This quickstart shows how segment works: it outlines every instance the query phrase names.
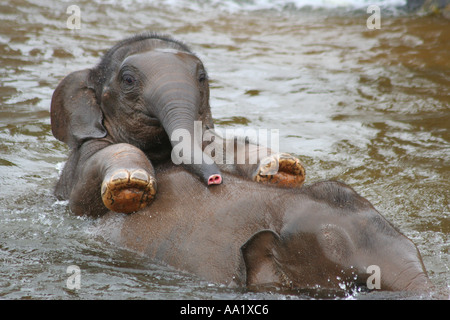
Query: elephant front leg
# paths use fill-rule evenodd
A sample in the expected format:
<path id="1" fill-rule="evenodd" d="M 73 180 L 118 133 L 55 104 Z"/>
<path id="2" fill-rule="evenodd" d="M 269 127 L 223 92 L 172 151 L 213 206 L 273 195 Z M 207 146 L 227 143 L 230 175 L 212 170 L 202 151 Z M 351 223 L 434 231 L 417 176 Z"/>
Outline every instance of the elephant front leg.
<path id="1" fill-rule="evenodd" d="M 145 207 L 154 200 L 156 192 L 156 179 L 144 169 L 113 169 L 104 179 L 101 188 L 101 195 L 104 205 L 109 209 L 116 212 L 127 213 L 135 212 Z"/>
<path id="2" fill-rule="evenodd" d="M 105 213 L 109 210 L 122 213 L 130 213 L 135 212 L 149 205 L 153 200 L 156 194 L 157 186 L 154 169 L 147 157 L 140 149 L 128 144 L 113 144 L 95 153 L 85 161 L 81 161 L 78 165 L 79 174 L 77 182 L 72 190 L 70 197 L 70 205 L 72 210 L 75 214 L 97 216 Z"/>

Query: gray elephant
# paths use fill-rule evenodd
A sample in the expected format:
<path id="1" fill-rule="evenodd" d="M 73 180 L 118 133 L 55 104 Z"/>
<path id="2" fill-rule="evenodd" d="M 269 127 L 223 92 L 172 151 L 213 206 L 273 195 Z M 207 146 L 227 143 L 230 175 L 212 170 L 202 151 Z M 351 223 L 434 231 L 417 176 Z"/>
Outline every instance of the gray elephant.
<path id="1" fill-rule="evenodd" d="M 130 213 L 143 208 L 154 200 L 157 184 L 153 165 L 170 159 L 183 165 L 208 185 L 222 184 L 222 169 L 262 183 L 271 183 L 275 185 L 300 187 L 304 180 L 304 170 L 298 159 L 286 154 L 276 154 L 266 147 L 235 139 L 232 144 L 226 143 L 213 130 L 214 126 L 209 105 L 209 87 L 207 73 L 200 59 L 193 54 L 187 46 L 171 38 L 154 34 L 142 34 L 123 40 L 107 52 L 95 68 L 73 72 L 63 79 L 54 92 L 51 104 L 51 123 L 54 136 L 68 145 L 72 150 L 56 188 L 56 195 L 61 199 L 70 199 L 71 210 L 78 214 L 101 215 L 109 209 L 118 212 Z M 178 142 L 169 138 L 178 130 L 184 132 L 191 138 L 186 152 L 171 152 Z M 200 135 L 210 134 L 210 141 L 196 138 L 195 124 L 200 124 Z M 256 154 L 255 161 L 235 161 L 238 154 L 243 154 L 249 159 Z M 212 151 L 207 154 L 202 151 L 206 148 Z M 220 170 L 218 163 L 222 163 Z"/>
<path id="2" fill-rule="evenodd" d="M 206 188 L 194 177 L 180 167 L 167 164 L 156 168 L 160 185 L 157 198 L 149 207 L 131 215 L 127 215 L 110 212 L 99 219 L 98 233 L 117 245 L 148 256 L 154 260 L 197 275 L 209 281 L 233 287 L 260 290 L 271 290 L 275 288 L 316 289 L 339 291 L 363 288 L 397 291 L 417 291 L 424 292 L 432 288 L 419 252 L 414 244 L 397 230 L 365 199 L 348 186 L 340 182 L 324 181 L 297 188 L 284 189 L 255 183 L 224 172 L 225 183 L 214 188 Z"/>
<path id="3" fill-rule="evenodd" d="M 185 165 L 177 166 L 172 161 L 170 135 L 180 127 L 192 133 L 193 122 L 200 119 L 204 132 L 213 128 L 209 102 L 208 78 L 201 61 L 183 44 L 170 38 L 151 34 L 144 34 L 121 41 L 105 54 L 99 65 L 92 69 L 72 73 L 60 83 L 53 96 L 51 109 L 52 129 L 55 136 L 69 145 L 71 152 L 56 189 L 58 197 L 68 199 L 73 213 L 102 217 L 98 220 L 100 232 L 120 245 L 177 268 L 191 272 L 211 281 L 250 288 L 287 287 L 340 289 L 343 284 L 350 286 L 366 286 L 372 266 L 376 266 L 378 286 L 384 290 L 427 290 L 431 285 L 419 253 L 415 245 L 387 222 L 368 201 L 340 182 L 325 181 L 302 187 L 305 172 L 298 160 L 287 154 L 278 154 L 265 147 L 235 139 L 232 144 L 223 143 L 219 136 L 207 143 L 193 141 L 192 149 L 203 154 L 211 145 L 216 152 L 212 160 L 208 152 L 203 163 L 190 164 L 186 154 L 178 155 Z M 223 158 L 241 149 L 247 158 L 265 148 L 268 157 L 257 158 L 256 163 L 244 162 L 221 165 Z M 269 171 L 273 162 L 278 163 L 278 172 Z M 211 177 L 217 185 L 209 187 Z M 156 177 L 158 177 L 158 191 L 156 195 Z"/>

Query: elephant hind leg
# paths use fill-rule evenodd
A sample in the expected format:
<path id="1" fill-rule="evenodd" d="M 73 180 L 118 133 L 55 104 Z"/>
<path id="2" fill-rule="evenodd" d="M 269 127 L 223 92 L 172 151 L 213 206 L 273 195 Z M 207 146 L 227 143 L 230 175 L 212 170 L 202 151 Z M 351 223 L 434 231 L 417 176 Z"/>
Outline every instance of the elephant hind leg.
<path id="1" fill-rule="evenodd" d="M 133 213 L 145 207 L 154 200 L 156 192 L 156 180 L 147 172 L 141 169 L 134 170 L 118 169 L 110 175 L 106 176 L 102 184 L 101 191 L 102 199 L 105 206 L 112 211 L 124 213 Z"/>

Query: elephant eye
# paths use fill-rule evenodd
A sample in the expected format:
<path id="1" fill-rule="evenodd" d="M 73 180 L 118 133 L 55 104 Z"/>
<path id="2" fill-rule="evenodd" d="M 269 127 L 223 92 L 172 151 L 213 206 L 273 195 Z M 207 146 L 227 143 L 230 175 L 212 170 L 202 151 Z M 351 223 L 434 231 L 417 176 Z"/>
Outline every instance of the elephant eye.
<path id="1" fill-rule="evenodd" d="M 127 85 L 133 85 L 136 81 L 136 80 L 133 76 L 128 74 L 124 74 L 122 77 L 123 82 Z"/>
<path id="2" fill-rule="evenodd" d="M 200 72 L 198 78 L 199 82 L 205 82 L 203 81 L 207 80 L 207 74 L 204 72 Z"/>

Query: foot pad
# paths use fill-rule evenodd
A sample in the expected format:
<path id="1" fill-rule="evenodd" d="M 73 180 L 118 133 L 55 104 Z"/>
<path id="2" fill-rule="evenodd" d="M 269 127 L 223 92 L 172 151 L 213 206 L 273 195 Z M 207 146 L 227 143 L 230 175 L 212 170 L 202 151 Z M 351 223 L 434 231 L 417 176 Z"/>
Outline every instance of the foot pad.
<path id="1" fill-rule="evenodd" d="M 286 153 L 282 153 L 269 156 L 261 161 L 254 177 L 254 181 L 262 183 L 284 187 L 300 187 L 303 185 L 305 178 L 305 170 L 298 158 Z"/>
<path id="2" fill-rule="evenodd" d="M 155 196 L 157 187 L 155 179 L 149 174 L 146 171 L 139 169 L 132 171 L 121 169 L 116 171 L 108 178 L 103 181 L 101 189 L 101 194 L 104 205 L 109 209 L 116 212 L 127 213 L 135 212 L 145 207 L 152 202 Z"/>

